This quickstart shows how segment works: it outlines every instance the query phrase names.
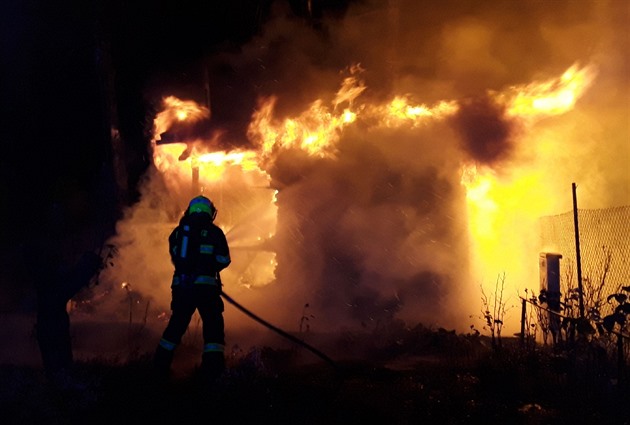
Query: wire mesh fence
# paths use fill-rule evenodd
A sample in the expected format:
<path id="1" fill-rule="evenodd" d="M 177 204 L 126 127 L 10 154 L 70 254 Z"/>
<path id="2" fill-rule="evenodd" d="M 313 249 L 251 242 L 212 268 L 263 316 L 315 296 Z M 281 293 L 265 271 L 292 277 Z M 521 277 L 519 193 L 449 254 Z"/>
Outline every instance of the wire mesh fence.
<path id="1" fill-rule="evenodd" d="M 619 293 L 623 286 L 630 286 L 630 205 L 612 208 L 589 210 L 578 209 L 578 220 L 582 273 L 582 281 L 585 307 L 593 313 L 595 306 L 601 315 L 611 314 L 617 305 L 608 301 L 607 297 L 612 294 Z M 577 269 L 576 244 L 573 211 L 562 214 L 540 218 L 540 246 L 547 250 L 562 254 L 560 283 L 563 296 L 568 299 L 577 289 Z"/>
<path id="2" fill-rule="evenodd" d="M 565 343 L 572 341 L 577 334 L 587 334 L 590 340 L 617 358 L 618 370 L 622 371 L 630 356 L 630 206 L 591 210 L 577 210 L 578 219 L 584 317 L 580 314 L 579 307 L 576 237 L 573 212 L 540 218 L 540 244 L 544 251 L 562 255 L 560 266 L 560 283 L 561 301 L 559 311 L 550 311 L 542 295 L 528 294 L 531 298 L 523 299 L 522 334 L 530 337 L 540 331 L 544 342 Z M 526 303 L 530 306 L 526 312 Z"/>

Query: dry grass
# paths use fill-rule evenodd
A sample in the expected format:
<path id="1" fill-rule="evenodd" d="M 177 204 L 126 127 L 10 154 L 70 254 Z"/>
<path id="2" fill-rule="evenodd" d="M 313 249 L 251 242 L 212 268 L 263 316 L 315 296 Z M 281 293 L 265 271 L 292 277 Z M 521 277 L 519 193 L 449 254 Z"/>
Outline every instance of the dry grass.
<path id="1" fill-rule="evenodd" d="M 336 370 L 301 350 L 255 346 L 246 352 L 234 353 L 228 358 L 228 367 L 223 377 L 212 385 L 202 382 L 195 373 L 164 382 L 152 373 L 150 356 L 144 355 L 122 364 L 103 361 L 77 363 L 74 378 L 79 387 L 63 389 L 51 385 L 38 368 L 4 366 L 0 370 L 0 408 L 5 424 L 147 424 L 226 421 L 232 424 L 268 423 L 281 424 L 466 424 L 473 423 L 496 424 L 573 424 L 577 423 L 618 424 L 628 423 L 624 408 L 628 393 L 626 386 L 616 385 L 606 359 L 598 358 L 587 348 L 569 355 L 545 351 L 540 348 L 521 349 L 514 341 L 506 340 L 501 350 L 492 349 L 487 338 L 419 327 L 412 329 L 397 328 L 377 339 L 371 334 L 344 334 L 328 340 L 324 347 L 339 361 Z"/>

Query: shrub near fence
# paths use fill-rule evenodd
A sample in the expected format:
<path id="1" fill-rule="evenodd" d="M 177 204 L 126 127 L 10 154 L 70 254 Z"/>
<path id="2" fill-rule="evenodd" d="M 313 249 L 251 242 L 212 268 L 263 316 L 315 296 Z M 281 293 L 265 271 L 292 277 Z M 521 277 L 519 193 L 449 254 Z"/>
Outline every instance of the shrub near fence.
<path id="1" fill-rule="evenodd" d="M 630 342 L 628 338 L 630 334 L 629 305 L 625 298 L 630 286 L 630 206 L 591 210 L 578 210 L 580 256 L 582 268 L 582 283 L 585 320 L 588 338 L 606 348 L 609 353 L 615 353 L 620 368 L 626 363 L 630 349 Z M 560 339 L 567 341 L 568 333 L 577 329 L 573 325 L 579 324 L 579 294 L 577 280 L 577 265 L 574 219 L 573 211 L 558 215 L 540 218 L 540 247 L 563 255 L 560 265 L 561 312 L 559 312 L 564 324 L 562 331 L 565 337 Z M 545 331 L 548 314 L 541 314 L 541 297 L 531 293 L 528 303 L 539 313 L 534 315 L 539 329 Z M 609 326 L 613 317 L 618 318 L 613 327 Z M 532 314 L 527 316 L 532 321 Z"/>

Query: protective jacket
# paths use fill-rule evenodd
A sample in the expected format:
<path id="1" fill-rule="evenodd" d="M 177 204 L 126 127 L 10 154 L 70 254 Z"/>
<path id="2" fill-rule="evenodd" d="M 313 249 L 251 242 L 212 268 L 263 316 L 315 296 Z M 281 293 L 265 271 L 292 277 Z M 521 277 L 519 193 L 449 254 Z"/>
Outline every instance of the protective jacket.
<path id="1" fill-rule="evenodd" d="M 202 372 L 211 378 L 218 376 L 224 368 L 224 353 L 225 345 L 224 322 L 222 314 L 224 310 L 218 273 L 229 265 L 231 261 L 227 242 L 223 231 L 213 223 L 214 213 L 198 212 L 191 213 L 187 211 L 169 237 L 169 251 L 175 269 L 171 286 L 172 292 L 171 317 L 156 350 L 155 363 L 160 373 L 168 373 L 175 349 L 179 345 L 195 311 L 198 310 L 203 323 L 203 334 L 204 344 L 202 358 Z"/>
<path id="2" fill-rule="evenodd" d="M 229 265 L 231 261 L 227 242 L 223 231 L 212 222 L 212 218 L 208 214 L 202 213 L 184 214 L 179 224 L 172 232 L 169 237 L 169 248 L 172 261 L 175 267 L 172 283 L 172 287 L 180 285 L 197 284 L 218 285 L 217 274 Z"/>

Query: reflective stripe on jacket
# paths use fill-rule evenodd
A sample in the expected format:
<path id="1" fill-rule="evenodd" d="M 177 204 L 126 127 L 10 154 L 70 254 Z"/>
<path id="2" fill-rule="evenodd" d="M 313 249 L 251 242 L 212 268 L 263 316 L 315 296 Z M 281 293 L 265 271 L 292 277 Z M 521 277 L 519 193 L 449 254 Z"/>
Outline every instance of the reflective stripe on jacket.
<path id="1" fill-rule="evenodd" d="M 169 249 L 175 269 L 172 286 L 181 285 L 185 283 L 212 285 L 218 285 L 216 277 L 219 272 L 227 267 L 231 262 L 230 254 L 225 235 L 222 230 L 211 221 L 206 214 L 193 214 L 182 217 L 179 224 L 173 231 L 169 237 Z"/>

